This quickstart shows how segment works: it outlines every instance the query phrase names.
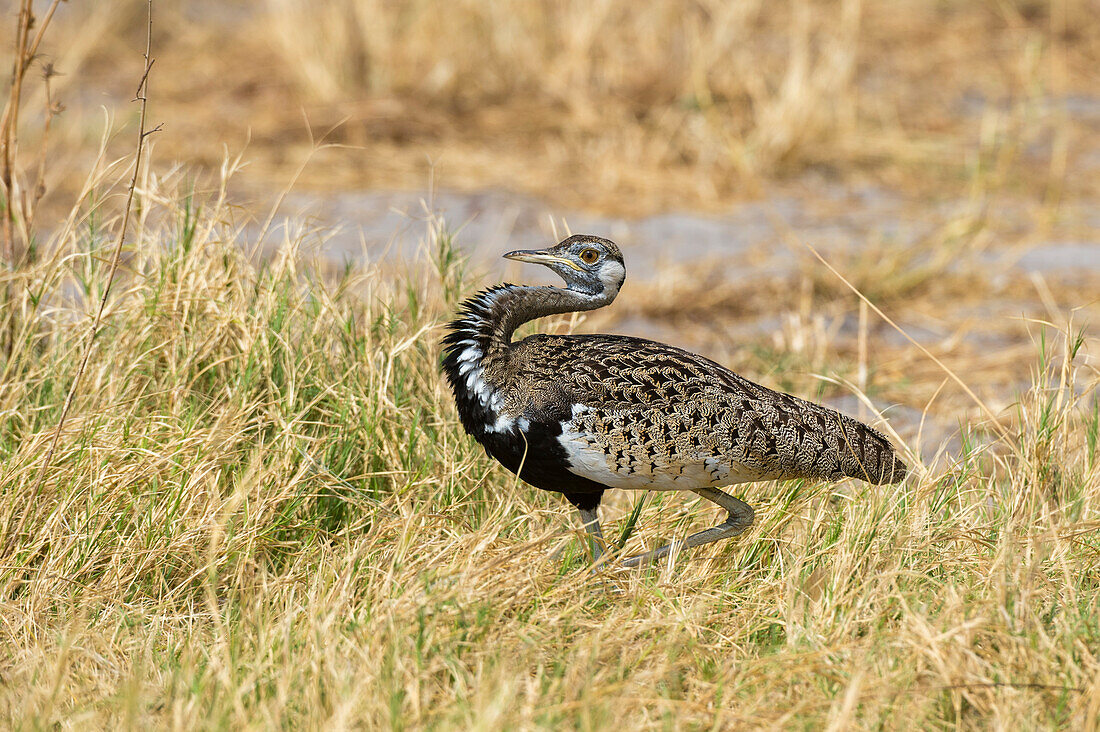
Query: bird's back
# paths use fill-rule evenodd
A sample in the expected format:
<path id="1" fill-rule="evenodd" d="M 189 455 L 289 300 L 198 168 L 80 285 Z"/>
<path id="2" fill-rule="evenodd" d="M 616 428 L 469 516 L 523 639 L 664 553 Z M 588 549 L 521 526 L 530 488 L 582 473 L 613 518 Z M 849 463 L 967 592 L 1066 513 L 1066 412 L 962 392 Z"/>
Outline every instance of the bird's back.
<path id="1" fill-rule="evenodd" d="M 906 467 L 882 433 L 836 411 L 760 386 L 705 358 L 674 347 L 638 338 L 606 335 L 582 336 L 534 335 L 512 346 L 509 358 L 498 366 L 506 410 L 535 424 L 560 425 L 558 440 L 568 457 L 572 473 L 605 486 L 632 489 L 680 490 L 761 480 L 802 478 L 834 480 L 850 476 L 878 484 L 896 482 L 905 476 Z"/>

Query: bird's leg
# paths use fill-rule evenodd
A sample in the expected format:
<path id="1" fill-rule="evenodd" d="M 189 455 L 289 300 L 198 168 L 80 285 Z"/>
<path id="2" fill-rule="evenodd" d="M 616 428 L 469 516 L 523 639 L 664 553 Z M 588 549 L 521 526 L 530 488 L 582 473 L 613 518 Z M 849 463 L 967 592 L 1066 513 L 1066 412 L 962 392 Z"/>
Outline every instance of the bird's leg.
<path id="1" fill-rule="evenodd" d="M 602 557 L 604 540 L 598 517 L 598 511 L 594 508 L 589 509 L 578 509 L 580 516 L 581 522 L 589 536 L 589 542 L 592 554 L 593 561 L 596 562 Z"/>
<path id="2" fill-rule="evenodd" d="M 717 489 L 707 487 L 694 490 L 700 496 L 716 503 L 726 509 L 728 513 L 726 521 L 719 525 L 693 534 L 681 542 L 674 542 L 649 552 L 626 559 L 622 564 L 629 567 L 637 567 L 660 558 L 668 554 L 674 549 L 696 547 L 739 535 L 752 525 L 755 515 L 753 509 L 746 503 Z"/>

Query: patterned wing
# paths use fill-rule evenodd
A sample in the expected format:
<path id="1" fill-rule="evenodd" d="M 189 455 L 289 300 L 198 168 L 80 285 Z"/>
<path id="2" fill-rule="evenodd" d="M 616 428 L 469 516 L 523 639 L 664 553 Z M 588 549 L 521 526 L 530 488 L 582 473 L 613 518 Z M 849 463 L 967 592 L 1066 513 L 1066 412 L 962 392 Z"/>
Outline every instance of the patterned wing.
<path id="1" fill-rule="evenodd" d="M 533 343 L 544 357 L 525 361 L 539 365 L 526 377 L 533 392 L 539 383 L 546 385 L 559 413 L 567 412 L 559 439 L 570 460 L 572 473 L 612 487 L 675 490 L 772 479 L 807 478 L 835 480 L 848 476 L 879 483 L 900 481 L 906 470 L 884 434 L 835 411 L 755 384 L 705 358 L 673 347 L 640 339 L 612 336 L 540 337 Z"/>

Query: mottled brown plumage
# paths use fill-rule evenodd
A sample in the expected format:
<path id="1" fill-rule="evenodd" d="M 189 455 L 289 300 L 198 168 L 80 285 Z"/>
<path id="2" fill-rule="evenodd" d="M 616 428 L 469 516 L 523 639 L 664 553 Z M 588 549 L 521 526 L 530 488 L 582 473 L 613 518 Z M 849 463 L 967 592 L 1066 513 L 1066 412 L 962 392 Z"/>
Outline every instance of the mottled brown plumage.
<path id="1" fill-rule="evenodd" d="M 557 336 L 535 335 L 513 344 L 510 336 L 521 323 L 545 315 L 603 307 L 613 301 L 626 275 L 620 251 L 612 242 L 597 237 L 575 236 L 544 252 L 516 252 L 505 256 L 548 265 L 565 278 L 568 288 L 499 286 L 468 299 L 445 341 L 444 369 L 453 388 L 464 427 L 500 462 L 538 488 L 561 492 L 580 509 L 588 530 L 599 532 L 595 511 L 605 488 L 694 491 L 728 508 L 731 517 L 721 526 L 689 537 L 685 545 L 697 545 L 742 532 L 752 522 L 752 508 L 716 488 L 751 481 L 797 478 L 831 480 L 852 477 L 878 484 L 899 481 L 907 471 L 884 434 L 836 411 L 760 386 L 705 358 L 674 347 L 638 338 L 610 335 Z"/>
<path id="2" fill-rule="evenodd" d="M 760 386 L 705 358 L 674 347 L 637 338 L 613 336 L 536 336 L 521 341 L 487 375 L 503 385 L 504 412 L 519 415 L 531 409 L 546 410 L 540 402 L 569 404 L 572 417 L 568 425 L 578 441 L 601 451 L 609 471 L 620 478 L 612 487 L 642 487 L 644 475 L 652 484 L 644 487 L 688 489 L 685 479 L 716 486 L 748 481 L 798 478 L 832 480 L 853 476 L 876 484 L 897 481 L 905 470 L 884 434 L 828 408 Z M 700 468 L 706 475 L 684 475 L 692 467 Z"/>

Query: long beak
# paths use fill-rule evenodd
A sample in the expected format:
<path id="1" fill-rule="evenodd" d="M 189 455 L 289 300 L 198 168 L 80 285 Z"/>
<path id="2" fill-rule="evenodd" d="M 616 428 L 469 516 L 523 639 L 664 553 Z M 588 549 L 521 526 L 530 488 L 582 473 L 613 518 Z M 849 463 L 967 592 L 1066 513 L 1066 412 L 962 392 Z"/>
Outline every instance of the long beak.
<path id="1" fill-rule="evenodd" d="M 505 253 L 502 258 L 524 262 L 546 265 L 554 263 L 558 263 L 566 265 L 578 271 L 583 271 L 577 264 L 566 258 L 557 256 L 544 251 L 534 250 L 519 250 Z"/>

